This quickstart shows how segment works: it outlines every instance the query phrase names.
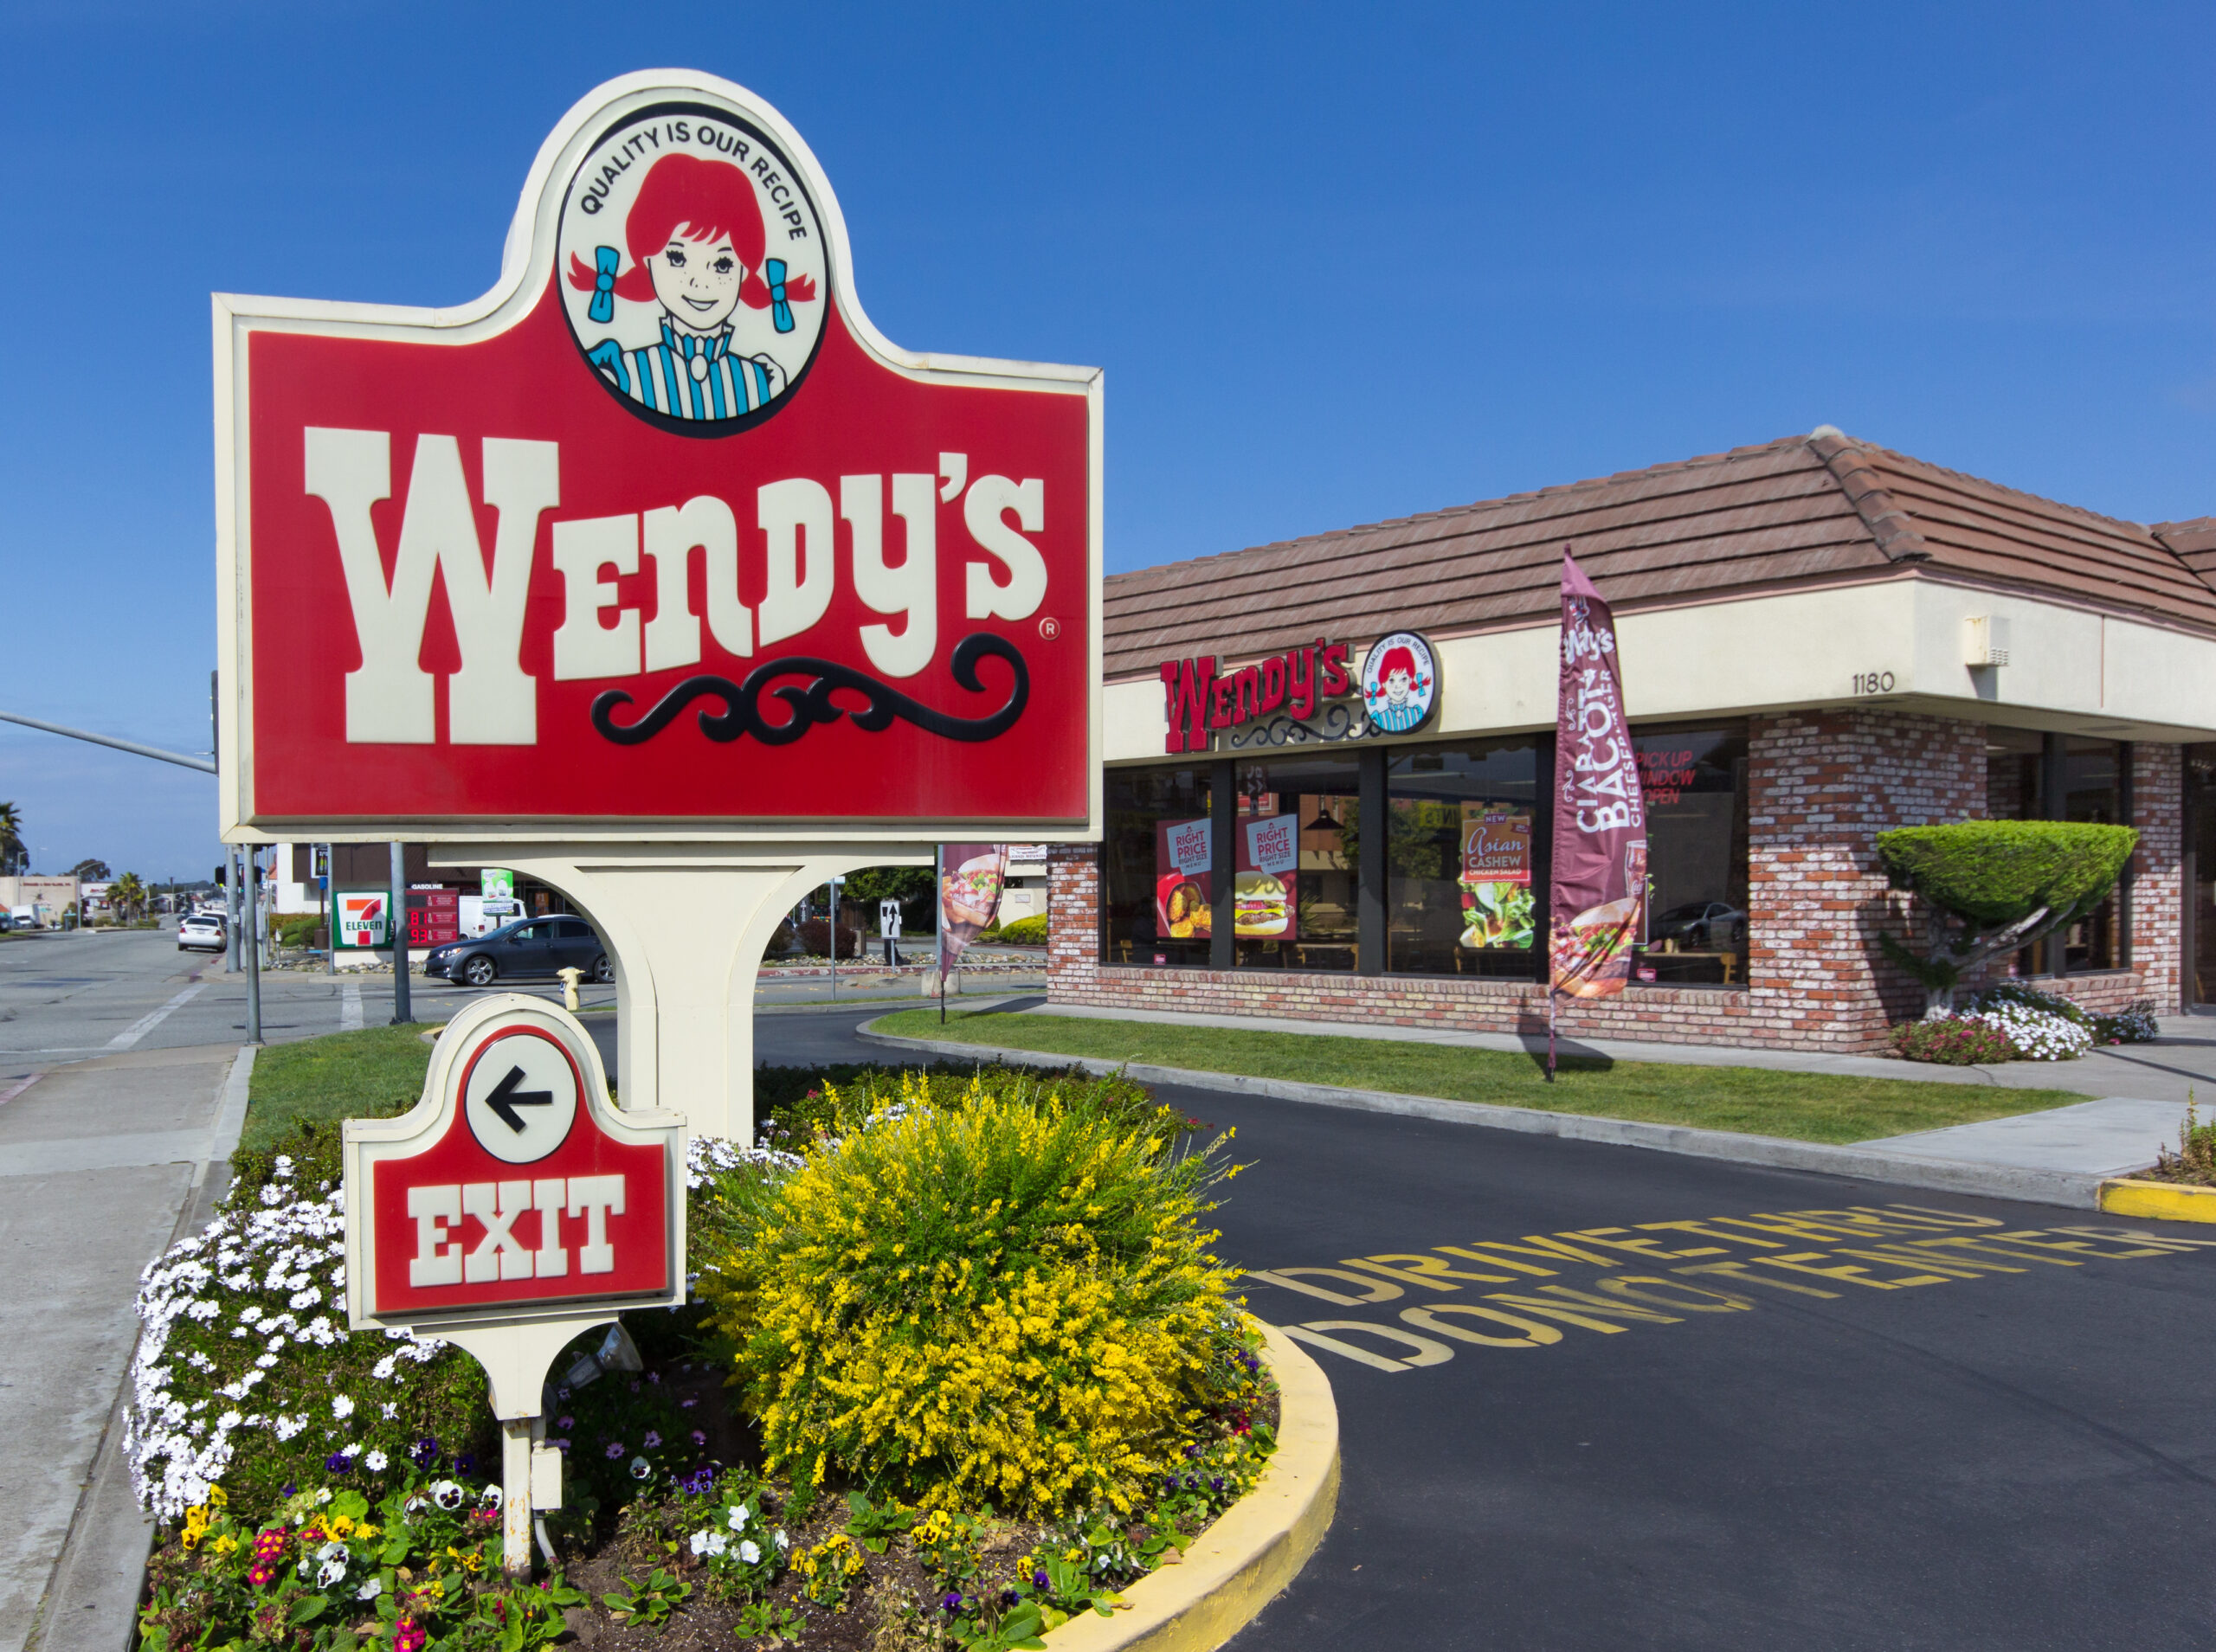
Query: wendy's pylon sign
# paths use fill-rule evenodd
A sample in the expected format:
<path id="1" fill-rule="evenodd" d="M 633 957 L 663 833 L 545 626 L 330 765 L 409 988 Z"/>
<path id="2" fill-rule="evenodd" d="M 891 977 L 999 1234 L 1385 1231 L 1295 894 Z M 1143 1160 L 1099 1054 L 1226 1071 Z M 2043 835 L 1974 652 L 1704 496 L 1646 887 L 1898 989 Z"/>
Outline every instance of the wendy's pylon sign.
<path id="1" fill-rule="evenodd" d="M 541 147 L 525 184 L 493 292 L 441 310 L 217 295 L 215 300 L 221 827 L 230 842 L 387 839 L 428 841 L 433 865 L 506 866 L 560 890 L 596 928 L 615 967 L 626 1107 L 678 1097 L 695 1130 L 751 1141 L 751 991 L 763 948 L 786 911 L 829 877 L 875 864 L 927 865 L 944 840 L 1098 839 L 1100 820 L 1101 376 L 1097 370 L 913 353 L 889 343 L 862 313 L 839 202 L 805 142 L 773 107 L 742 87 L 691 71 L 647 71 L 607 83 L 573 106 Z M 463 1223 L 515 1224 L 478 1264 L 555 1295 L 592 1282 L 590 1224 L 619 1218 L 551 1168 L 512 1205 L 506 1177 L 448 1178 Z M 461 1294 L 479 1288 L 465 1257 L 461 1282 L 383 1289 Z"/>
<path id="2" fill-rule="evenodd" d="M 694 74 L 656 71 L 609 83 L 576 106 L 544 144 L 526 183 L 493 292 L 445 311 L 219 296 L 215 299 L 224 826 L 241 836 L 362 836 L 364 823 L 422 827 L 412 835 L 512 839 L 518 826 L 605 840 L 699 828 L 750 835 L 960 835 L 956 826 L 1092 829 L 1096 818 L 1094 683 L 1098 645 L 1100 375 L 1091 370 L 910 354 L 885 341 L 860 310 L 839 205 L 805 143 L 774 110 L 740 87 Z"/>
<path id="3" fill-rule="evenodd" d="M 613 1108 L 595 1044 L 569 1012 L 538 999 L 502 993 L 473 1002 L 454 1017 L 437 1040 L 418 1106 L 399 1119 L 349 1120 L 344 1127 L 347 1310 L 351 1329 L 403 1328 L 454 1341 L 484 1365 L 504 1435 L 504 1560 L 512 1572 L 529 1571 L 533 1510 L 561 1506 L 559 1456 L 544 1443 L 543 1386 L 550 1362 L 569 1341 L 630 1308 L 676 1305 L 685 1300 L 685 1125 L 677 1115 Z"/>

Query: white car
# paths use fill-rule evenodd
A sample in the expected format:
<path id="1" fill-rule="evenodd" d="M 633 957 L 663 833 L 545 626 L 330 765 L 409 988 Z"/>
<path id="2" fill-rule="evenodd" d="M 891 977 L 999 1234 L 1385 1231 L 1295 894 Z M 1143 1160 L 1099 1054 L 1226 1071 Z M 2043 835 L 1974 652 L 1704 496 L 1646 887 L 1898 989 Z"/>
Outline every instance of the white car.
<path id="1" fill-rule="evenodd" d="M 228 944 L 224 920 L 219 916 L 207 914 L 192 914 L 181 920 L 177 933 L 177 947 L 179 950 L 196 949 L 220 952 L 224 951 Z"/>

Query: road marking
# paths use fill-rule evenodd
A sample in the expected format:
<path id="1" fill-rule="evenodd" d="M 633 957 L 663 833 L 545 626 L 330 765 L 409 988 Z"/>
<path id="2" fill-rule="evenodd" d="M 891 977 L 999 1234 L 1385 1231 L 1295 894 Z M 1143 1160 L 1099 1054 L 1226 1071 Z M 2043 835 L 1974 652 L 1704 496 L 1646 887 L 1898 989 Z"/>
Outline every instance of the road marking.
<path id="1" fill-rule="evenodd" d="M 32 1074 L 0 1090 L 0 1106 L 12 1101 L 37 1082 L 43 1074 Z"/>
<path id="2" fill-rule="evenodd" d="M 339 1026 L 341 1032 L 358 1031 L 364 1027 L 364 1009 L 360 986 L 357 983 L 345 983 L 341 987 L 341 1007 Z"/>
<path id="3" fill-rule="evenodd" d="M 1339 1267 L 1306 1265 L 1245 1270 L 1243 1280 L 1356 1308 L 1400 1301 L 1411 1285 L 1432 1293 L 1459 1294 L 1466 1283 L 1517 1285 L 1517 1292 L 1481 1291 L 1485 1304 L 1424 1298 L 1394 1313 L 1398 1326 L 1350 1318 L 1279 1327 L 1287 1335 L 1354 1363 L 1390 1373 L 1443 1364 L 1456 1357 L 1451 1341 L 1487 1349 L 1535 1349 L 1564 1341 L 1556 1323 L 1614 1336 L 1632 1323 L 1683 1324 L 1689 1315 L 1752 1311 L 1757 1298 L 1721 1288 L 1749 1286 L 1802 1297 L 1841 1300 L 1840 1284 L 1885 1291 L 2036 1271 L 2036 1264 L 2073 1269 L 2091 1261 L 2179 1256 L 2216 1247 L 2216 1237 L 2105 1225 L 2010 1229 L 1999 1218 L 1923 1206 L 1897 1204 L 1639 1224 L 1639 1232 L 1617 1226 L 1432 1247 L 1436 1255 L 1409 1251 L 1346 1258 Z M 1537 1276 L 1560 1276 L 1562 1267 L 1507 1259 L 1503 1251 L 1557 1264 L 1587 1264 L 1607 1276 L 1580 1280 L 1600 1293 L 1449 1266 L 1445 1255 Z M 1645 1232 L 1714 1237 L 1761 1254 L 1733 1255 L 1715 1245 L 1670 1250 Z M 1638 1264 L 1657 1270 L 1644 1275 L 1613 1271 Z M 1346 1340 L 1362 1334 L 1375 1339 L 1381 1348 Z M 1588 1247 L 1626 1252 L 1625 1257 L 1600 1256 Z"/>
<path id="4" fill-rule="evenodd" d="M 204 989 L 204 982 L 189 987 L 174 996 L 163 1006 L 132 1024 L 108 1041 L 105 1047 L 114 1051 L 130 1049 L 173 1012 Z"/>

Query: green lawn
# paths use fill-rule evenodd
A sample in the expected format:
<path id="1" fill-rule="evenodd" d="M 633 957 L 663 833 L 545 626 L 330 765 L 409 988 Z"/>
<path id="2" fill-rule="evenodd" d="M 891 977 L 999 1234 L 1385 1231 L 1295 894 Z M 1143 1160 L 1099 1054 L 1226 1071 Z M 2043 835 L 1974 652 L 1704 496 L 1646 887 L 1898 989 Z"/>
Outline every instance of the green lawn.
<path id="1" fill-rule="evenodd" d="M 1556 1083 L 1547 1085 L 1539 1063 L 1526 1055 L 1399 1041 L 988 1012 L 953 1012 L 942 1028 L 935 1009 L 892 1012 L 873 1024 L 880 1032 L 1060 1055 L 1079 1056 L 1737 1132 L 1837 1144 L 2054 1108 L 2088 1099 L 2077 1092 L 1717 1067 L 1563 1058 Z"/>
<path id="2" fill-rule="evenodd" d="M 241 1142 L 242 1148 L 267 1150 L 287 1142 L 299 1123 L 323 1123 L 351 1117 L 391 1115 L 405 1111 L 418 1099 L 432 1049 L 417 1036 L 426 1029 L 418 1025 L 369 1028 L 267 1047 L 258 1051 L 250 1077 L 249 1102 Z"/>

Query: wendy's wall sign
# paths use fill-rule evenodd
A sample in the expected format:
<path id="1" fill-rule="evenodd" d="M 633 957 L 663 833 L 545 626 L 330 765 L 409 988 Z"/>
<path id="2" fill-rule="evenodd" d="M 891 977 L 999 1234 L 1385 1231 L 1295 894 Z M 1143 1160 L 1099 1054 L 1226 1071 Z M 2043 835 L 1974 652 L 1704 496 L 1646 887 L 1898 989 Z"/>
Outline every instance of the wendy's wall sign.
<path id="1" fill-rule="evenodd" d="M 801 137 L 758 96 L 711 76 L 658 70 L 609 83 L 579 103 L 544 144 L 525 184 L 493 292 L 441 311 L 217 295 L 215 303 L 223 827 L 234 838 L 365 835 L 635 841 L 645 837 L 841 839 L 1097 832 L 1101 378 L 1095 370 L 910 354 L 879 336 L 856 300 L 846 229 L 830 186 Z"/>

